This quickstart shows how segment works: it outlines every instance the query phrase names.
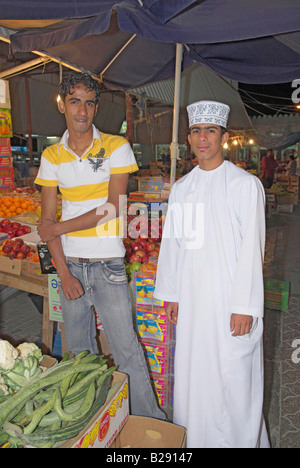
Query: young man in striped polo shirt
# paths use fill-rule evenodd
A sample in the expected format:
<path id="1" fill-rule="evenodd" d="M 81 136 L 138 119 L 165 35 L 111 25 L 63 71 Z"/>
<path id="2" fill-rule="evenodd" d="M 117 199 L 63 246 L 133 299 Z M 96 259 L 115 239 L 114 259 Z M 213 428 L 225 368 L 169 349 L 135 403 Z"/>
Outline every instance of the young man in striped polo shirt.
<path id="1" fill-rule="evenodd" d="M 40 167 L 35 183 L 42 186 L 42 209 L 41 224 L 38 229 L 41 239 L 47 243 L 56 266 L 61 283 L 61 301 L 67 342 L 70 351 L 76 354 L 85 349 L 97 354 L 95 319 L 92 306 L 94 306 L 101 320 L 114 360 L 120 371 L 129 375 L 129 391 L 132 414 L 165 419 L 165 415 L 158 406 L 151 384 L 143 352 L 133 327 L 131 307 L 123 258 L 125 251 L 122 238 L 118 231 L 121 208 L 120 200 L 126 195 L 129 174 L 138 169 L 131 147 L 124 138 L 99 132 L 92 123 L 97 111 L 100 94 L 98 84 L 87 74 L 71 73 L 60 85 L 58 108 L 65 116 L 67 129 L 59 143 L 45 149 L 42 155 Z M 62 195 L 62 222 L 56 223 L 57 193 L 58 186 Z"/>

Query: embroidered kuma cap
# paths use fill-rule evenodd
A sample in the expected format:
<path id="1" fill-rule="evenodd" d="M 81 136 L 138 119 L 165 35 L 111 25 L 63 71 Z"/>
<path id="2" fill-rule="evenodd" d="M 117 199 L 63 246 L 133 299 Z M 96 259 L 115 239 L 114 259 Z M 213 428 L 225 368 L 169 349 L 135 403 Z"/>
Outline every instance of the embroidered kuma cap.
<path id="1" fill-rule="evenodd" d="M 187 109 L 189 121 L 189 127 L 190 129 L 193 125 L 205 123 L 211 123 L 227 128 L 227 123 L 230 111 L 230 107 L 226 104 L 214 101 L 207 101 L 205 100 L 203 101 L 196 102 L 187 106 Z"/>

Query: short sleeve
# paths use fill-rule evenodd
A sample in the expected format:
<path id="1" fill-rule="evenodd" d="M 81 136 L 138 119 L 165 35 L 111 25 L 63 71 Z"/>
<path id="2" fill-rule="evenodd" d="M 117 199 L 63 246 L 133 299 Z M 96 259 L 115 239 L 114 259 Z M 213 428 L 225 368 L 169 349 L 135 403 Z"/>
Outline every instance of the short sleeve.
<path id="1" fill-rule="evenodd" d="M 57 165 L 53 162 L 51 153 L 47 148 L 43 153 L 41 157 L 40 165 L 38 173 L 34 183 L 38 185 L 44 186 L 55 187 L 58 185 L 57 172 Z"/>
<path id="2" fill-rule="evenodd" d="M 139 169 L 135 159 L 134 154 L 129 143 L 125 139 L 124 141 L 125 143 L 117 148 L 113 151 L 110 157 L 110 173 L 113 174 L 131 173 L 136 171 Z"/>

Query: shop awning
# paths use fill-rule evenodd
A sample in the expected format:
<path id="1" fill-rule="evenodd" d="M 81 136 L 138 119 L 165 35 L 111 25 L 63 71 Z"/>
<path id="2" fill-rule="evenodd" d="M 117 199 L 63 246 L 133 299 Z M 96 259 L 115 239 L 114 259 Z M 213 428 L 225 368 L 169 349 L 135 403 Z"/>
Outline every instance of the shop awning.
<path id="1" fill-rule="evenodd" d="M 183 68 L 189 66 L 194 60 L 225 77 L 247 83 L 275 83 L 291 81 L 300 75 L 299 49 L 300 41 L 300 15 L 299 0 L 271 0 L 263 2 L 259 0 L 200 0 L 196 1 L 186 0 L 130 0 L 117 2 L 113 0 L 53 0 L 49 1 L 27 0 L 25 9 L 22 0 L 0 1 L 1 15 L 0 26 L 5 27 L 11 42 L 13 53 L 36 51 L 43 52 L 79 66 L 102 78 L 105 86 L 111 89 L 135 87 L 174 76 L 175 50 L 174 43 L 185 44 Z M 41 20 L 51 22 L 42 24 Z"/>

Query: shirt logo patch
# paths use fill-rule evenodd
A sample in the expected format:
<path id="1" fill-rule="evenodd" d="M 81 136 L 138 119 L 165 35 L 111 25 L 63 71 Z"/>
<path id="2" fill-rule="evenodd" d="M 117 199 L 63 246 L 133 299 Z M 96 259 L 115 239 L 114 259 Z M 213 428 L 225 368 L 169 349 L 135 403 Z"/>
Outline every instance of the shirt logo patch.
<path id="1" fill-rule="evenodd" d="M 94 172 L 97 172 L 102 166 L 106 158 L 105 155 L 105 149 L 103 148 L 101 148 L 100 152 L 93 156 L 90 154 L 87 158 Z"/>

